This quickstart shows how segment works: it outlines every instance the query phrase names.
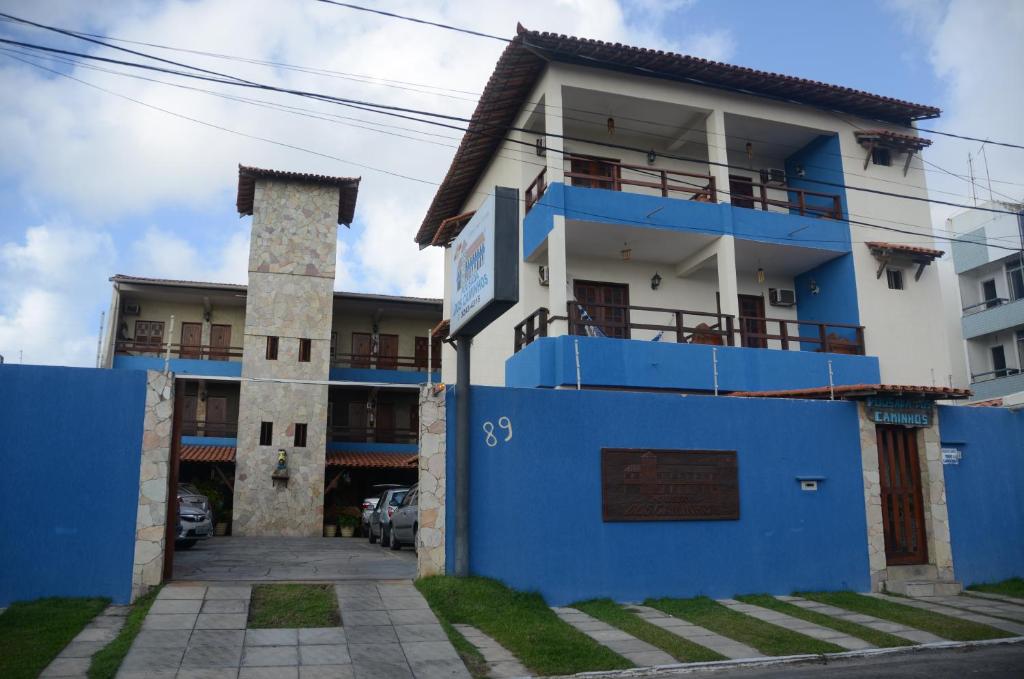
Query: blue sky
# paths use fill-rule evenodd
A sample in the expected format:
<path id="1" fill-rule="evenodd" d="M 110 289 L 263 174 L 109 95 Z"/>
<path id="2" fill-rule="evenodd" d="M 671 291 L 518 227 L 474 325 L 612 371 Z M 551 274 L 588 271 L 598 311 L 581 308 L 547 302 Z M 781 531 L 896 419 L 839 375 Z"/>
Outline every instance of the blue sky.
<path id="1" fill-rule="evenodd" d="M 0 157 L 0 352 L 11 362 L 22 350 L 26 362 L 89 364 L 95 352 L 96 325 L 109 302 L 108 276 L 117 273 L 244 282 L 247 222 L 234 211 L 235 166 L 240 163 L 364 177 L 355 225 L 339 232 L 339 289 L 427 295 L 441 293 L 440 260 L 436 251 L 420 252 L 411 241 L 435 188 L 194 124 L 38 70 L 0 54 L 0 136 L 7 150 Z M 612 0 L 531 0 L 479 9 L 480 2 L 454 0 L 436 8 L 405 1 L 376 3 L 384 9 L 510 35 L 518 19 L 527 27 L 673 50 L 940 106 L 947 112 L 941 127 L 1022 140 L 1018 117 L 993 113 L 1024 91 L 1015 64 L 1024 63 L 1019 36 L 1024 29 L 1023 2 L 945 0 L 853 2 L 702 0 L 616 2 Z M 55 1 L 29 4 L 0 0 L 3 11 L 39 21 L 114 36 L 475 92 L 481 89 L 502 47 L 499 43 L 317 4 L 227 1 L 124 2 L 114 7 Z M 50 66 L 121 94 L 226 127 L 435 182 L 443 177 L 457 140 L 435 138 L 428 144 L 272 111 L 51 62 Z M 162 55 L 267 81 L 468 115 L 472 97 L 446 90 L 444 96 L 161 51 Z M 0 24 L 0 35 L 93 51 L 81 43 Z M 1019 158 L 990 154 L 991 175 L 1024 183 Z M 963 173 L 969 144 L 941 143 L 932 155 Z M 967 196 L 963 182 L 941 183 L 934 184 Z M 1020 185 L 1002 185 L 1019 198 Z M 955 50 L 958 41 L 978 49 Z"/>

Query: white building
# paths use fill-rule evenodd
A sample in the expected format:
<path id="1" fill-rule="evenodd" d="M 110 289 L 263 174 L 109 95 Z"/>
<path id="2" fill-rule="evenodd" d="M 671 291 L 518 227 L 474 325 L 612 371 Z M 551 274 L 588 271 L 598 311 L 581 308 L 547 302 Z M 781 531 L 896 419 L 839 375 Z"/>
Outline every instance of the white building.
<path id="1" fill-rule="evenodd" d="M 520 301 L 474 340 L 472 379 L 476 384 L 553 387 L 576 385 L 706 392 L 812 388 L 835 384 L 881 383 L 948 386 L 951 382 L 950 351 L 940 313 L 941 289 L 932 261 L 943 254 L 934 248 L 928 203 L 871 191 L 927 196 L 919 153 L 931 142 L 916 136 L 912 122 L 939 116 L 939 109 L 823 83 L 643 49 L 520 29 L 496 66 L 450 168 L 415 238 L 422 245 L 448 246 L 496 185 L 520 190 Z M 454 382 L 454 355 L 445 355 L 443 381 Z M 445 317 L 450 315 L 451 290 L 445 290 Z"/>
<path id="2" fill-rule="evenodd" d="M 967 211 L 948 219 L 948 229 L 956 233 L 959 241 L 953 243 L 952 250 L 955 269 L 959 283 L 962 313 L 961 326 L 970 375 L 971 387 L 977 400 L 1004 397 L 1024 391 L 1024 255 L 1024 205 L 991 201 L 983 206 L 1018 213 L 1011 214 L 976 211 Z"/>

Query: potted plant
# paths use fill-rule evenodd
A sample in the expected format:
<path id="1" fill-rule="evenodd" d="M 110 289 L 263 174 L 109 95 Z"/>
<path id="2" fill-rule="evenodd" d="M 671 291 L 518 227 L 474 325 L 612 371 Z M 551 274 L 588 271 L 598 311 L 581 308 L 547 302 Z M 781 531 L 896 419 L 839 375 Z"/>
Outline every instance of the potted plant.
<path id="1" fill-rule="evenodd" d="M 338 525 L 332 522 L 325 521 L 323 527 L 323 531 L 324 537 L 332 538 L 336 536 L 337 534 Z"/>
<path id="2" fill-rule="evenodd" d="M 339 517 L 338 522 L 338 527 L 342 537 L 353 537 L 356 529 L 359 523 L 359 520 L 353 516 L 344 515 Z"/>

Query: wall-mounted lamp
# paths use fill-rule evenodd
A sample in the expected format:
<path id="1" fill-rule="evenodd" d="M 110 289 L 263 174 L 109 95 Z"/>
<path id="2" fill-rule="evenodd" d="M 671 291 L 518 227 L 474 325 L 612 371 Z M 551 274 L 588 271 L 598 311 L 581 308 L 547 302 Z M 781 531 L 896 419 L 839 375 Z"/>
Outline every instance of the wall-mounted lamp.
<path id="1" fill-rule="evenodd" d="M 209 322 L 211 322 L 210 321 L 212 317 L 212 312 L 209 310 L 204 310 L 203 317 L 204 321 Z"/>
<path id="2" fill-rule="evenodd" d="M 545 137 L 538 137 L 535 142 L 536 146 L 536 155 L 542 157 L 546 155 Z"/>
<path id="3" fill-rule="evenodd" d="M 662 281 L 662 278 L 657 271 L 651 278 L 651 289 L 656 290 L 659 288 Z"/>
<path id="4" fill-rule="evenodd" d="M 614 118 L 610 117 L 607 120 L 607 129 L 608 133 L 613 135 L 615 132 L 615 122 Z"/>
<path id="5" fill-rule="evenodd" d="M 809 289 L 812 295 L 817 295 L 820 293 L 820 288 L 817 283 L 815 279 L 812 278 L 809 283 Z"/>
<path id="6" fill-rule="evenodd" d="M 204 403 L 207 399 L 207 392 L 204 390 L 199 392 L 199 400 Z"/>
<path id="7" fill-rule="evenodd" d="M 797 165 L 795 169 L 795 174 L 799 177 L 805 177 L 806 173 L 805 168 L 801 165 Z"/>
<path id="8" fill-rule="evenodd" d="M 647 152 L 647 162 L 649 165 L 653 165 L 657 158 L 656 151 L 652 149 Z"/>

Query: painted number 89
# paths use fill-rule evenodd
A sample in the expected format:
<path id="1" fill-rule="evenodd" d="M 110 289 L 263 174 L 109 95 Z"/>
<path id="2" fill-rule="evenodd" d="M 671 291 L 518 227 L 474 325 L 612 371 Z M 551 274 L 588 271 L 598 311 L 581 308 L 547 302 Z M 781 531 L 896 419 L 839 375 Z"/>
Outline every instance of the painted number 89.
<path id="1" fill-rule="evenodd" d="M 485 441 L 488 447 L 495 447 L 499 442 L 498 436 L 495 435 L 495 427 L 493 422 L 489 421 L 485 421 L 482 426 L 485 435 Z M 506 431 L 507 433 L 504 438 L 504 442 L 509 442 L 513 435 L 512 424 L 509 418 L 505 416 L 501 416 L 498 420 L 498 427 Z"/>

